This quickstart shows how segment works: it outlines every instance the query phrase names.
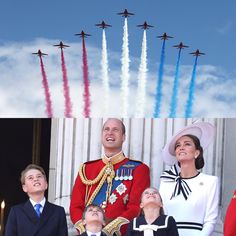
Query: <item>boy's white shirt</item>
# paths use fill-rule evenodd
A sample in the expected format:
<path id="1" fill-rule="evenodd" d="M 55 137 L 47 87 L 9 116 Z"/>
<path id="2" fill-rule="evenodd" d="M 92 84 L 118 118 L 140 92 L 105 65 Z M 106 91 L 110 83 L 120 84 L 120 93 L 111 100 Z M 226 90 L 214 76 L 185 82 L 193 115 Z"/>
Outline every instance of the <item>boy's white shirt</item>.
<path id="1" fill-rule="evenodd" d="M 86 231 L 88 236 L 94 235 L 99 236 L 101 235 L 101 232 L 93 233 L 87 230 L 88 231 Z"/>
<path id="2" fill-rule="evenodd" d="M 36 202 L 34 201 L 30 198 L 29 199 L 31 203 L 33 206 L 33 207 L 37 204 L 41 204 L 42 208 L 41 206 L 40 211 L 42 213 L 46 200 L 45 196 L 40 202 Z"/>

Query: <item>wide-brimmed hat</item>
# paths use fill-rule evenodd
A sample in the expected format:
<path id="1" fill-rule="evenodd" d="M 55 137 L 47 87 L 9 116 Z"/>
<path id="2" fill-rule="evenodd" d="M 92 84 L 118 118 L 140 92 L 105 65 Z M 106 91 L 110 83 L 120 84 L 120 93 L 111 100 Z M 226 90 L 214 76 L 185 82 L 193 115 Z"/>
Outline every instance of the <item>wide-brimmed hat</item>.
<path id="1" fill-rule="evenodd" d="M 191 125 L 185 127 L 179 131 L 174 135 L 172 137 L 166 144 L 162 152 L 162 157 L 164 162 L 168 165 L 173 165 L 177 163 L 177 160 L 175 156 L 175 145 L 177 140 L 181 137 L 188 134 L 196 136 L 199 139 L 201 147 L 203 148 L 203 150 L 211 143 L 214 137 L 215 130 L 214 126 L 210 123 L 206 122 L 198 122 Z"/>

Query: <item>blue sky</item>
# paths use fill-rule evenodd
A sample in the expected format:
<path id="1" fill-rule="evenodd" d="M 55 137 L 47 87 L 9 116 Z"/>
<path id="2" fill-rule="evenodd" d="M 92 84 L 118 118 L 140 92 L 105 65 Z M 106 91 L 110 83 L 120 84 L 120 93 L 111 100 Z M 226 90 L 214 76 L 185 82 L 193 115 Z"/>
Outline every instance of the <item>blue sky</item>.
<path id="1" fill-rule="evenodd" d="M 174 1 L 170 0 L 154 0 L 140 1 L 122 0 L 118 1 L 112 0 L 103 0 L 99 1 L 89 0 L 85 1 L 75 0 L 71 0 L 67 2 L 61 0 L 53 1 L 43 0 L 39 1 L 23 0 L 25 1 L 10 0 L 1 2 L 0 27 L 0 38 L 1 42 L 12 41 L 29 41 L 39 37 L 54 39 L 59 38 L 66 41 L 76 41 L 77 39 L 73 34 L 83 29 L 91 33 L 93 37 L 87 41 L 93 45 L 100 46 L 99 42 L 101 42 L 100 31 L 93 25 L 103 19 L 113 25 L 107 34 L 110 49 L 120 52 L 121 46 L 121 42 L 116 39 L 122 36 L 122 32 L 123 20 L 116 13 L 126 8 L 136 14 L 136 15 L 129 19 L 131 54 L 139 56 L 142 33 L 136 26 L 146 20 L 156 27 L 149 30 L 148 35 L 150 52 L 150 56 L 155 60 L 159 60 L 160 41 L 154 36 L 167 32 L 175 37 L 169 44 L 177 43 L 180 41 L 186 42 L 194 50 L 198 47 L 207 53 L 207 57 L 201 60 L 207 64 L 212 64 L 234 70 L 234 60 L 236 33 L 236 18 L 235 14 L 236 2 L 232 0 L 228 0 L 224 2 L 217 0 L 212 1 L 208 0 L 191 1 L 187 0 Z M 175 56 L 175 50 L 171 48 L 168 56 L 167 54 L 168 61 L 174 62 L 176 58 L 172 56 L 171 50 Z M 192 63 L 191 56 L 187 55 L 185 59 L 187 62 Z"/>
<path id="2" fill-rule="evenodd" d="M 75 45 L 73 49 L 67 50 L 68 54 L 72 55 L 77 49 L 77 61 L 81 60 L 80 39 L 73 35 L 83 30 L 93 35 L 86 42 L 91 51 L 98 54 L 101 47 L 101 31 L 93 25 L 103 20 L 114 26 L 106 31 L 110 64 L 111 74 L 120 67 L 118 58 L 121 53 L 123 26 L 124 20 L 115 13 L 122 11 L 126 8 L 136 15 L 128 19 L 130 55 L 133 59 L 131 67 L 135 73 L 141 51 L 142 31 L 135 26 L 146 21 L 155 27 L 147 31 L 148 51 L 148 66 L 151 78 L 155 81 L 155 72 L 157 75 L 161 48 L 161 41 L 155 37 L 165 32 L 175 37 L 166 43 L 166 77 L 172 76 L 178 51 L 171 46 L 182 41 L 191 47 L 183 52 L 181 63 L 183 67 L 182 71 L 188 70 L 191 78 L 191 68 L 195 59 L 187 53 L 194 51 L 198 48 L 207 54 L 199 59 L 199 67 L 198 78 L 203 77 L 202 81 L 211 79 L 212 83 L 206 85 L 211 89 L 211 85 L 225 81 L 224 86 L 228 85 L 229 98 L 226 93 L 212 96 L 218 101 L 223 102 L 229 101 L 235 105 L 235 95 L 229 91 L 233 89 L 236 70 L 235 66 L 236 18 L 235 12 L 236 4 L 235 0 L 220 1 L 222 0 L 181 0 L 177 1 L 169 0 L 145 0 L 140 1 L 122 0 L 103 0 L 99 1 L 91 0 L 82 1 L 78 0 L 63 1 L 45 0 L 38 1 L 26 0 L 21 1 L 13 0 L 1 2 L 0 15 L 0 67 L 15 69 L 10 67 L 16 60 L 11 54 L 18 48 L 31 56 L 29 49 L 35 51 L 39 48 L 53 56 L 59 55 L 54 48 L 49 49 L 51 45 L 61 40 L 66 43 Z M 201 116 L 222 116 L 223 111 L 225 116 L 235 116 L 235 112 L 230 111 L 226 112 L 220 109 L 215 112 L 207 113 L 207 107 L 203 107 L 194 115 Z M 10 112 L 5 112 L 6 116 L 43 116 L 41 111 L 34 113 L 29 110 L 19 113 L 12 108 Z M 27 57 L 24 71 L 39 70 L 38 61 Z M 55 62 L 56 58 L 50 58 L 48 64 L 49 77 L 53 79 L 53 73 L 50 69 L 50 63 Z M 11 77 L 13 82 L 13 74 L 5 72 L 5 78 Z M 91 75 L 96 74 L 94 67 L 98 68 L 99 64 L 91 68 Z M 88 49 L 88 57 L 92 60 L 93 56 Z M 34 104 L 41 104 L 41 100 L 36 99 Z M 1 83 L 2 91 L 8 85 Z M 73 80 L 75 71 L 68 76 Z M 76 55 L 72 63 L 76 63 Z M 199 84 L 201 90 L 204 84 Z M 35 72 L 36 77 L 41 75 Z M 36 66 L 26 67 L 30 64 Z M 26 99 L 21 103 L 27 103 Z M 4 50 L 9 52 L 4 54 Z M 57 116 L 61 115 L 60 111 Z"/>

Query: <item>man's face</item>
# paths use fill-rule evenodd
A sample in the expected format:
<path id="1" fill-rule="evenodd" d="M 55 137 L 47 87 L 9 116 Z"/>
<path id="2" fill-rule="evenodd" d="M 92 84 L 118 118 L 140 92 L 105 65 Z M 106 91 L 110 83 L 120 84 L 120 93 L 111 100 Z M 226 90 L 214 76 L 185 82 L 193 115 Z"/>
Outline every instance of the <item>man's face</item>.
<path id="1" fill-rule="evenodd" d="M 84 221 L 83 219 L 83 224 L 86 225 L 91 223 L 95 223 L 95 222 L 100 224 L 103 225 L 105 224 L 104 220 L 104 216 L 103 213 L 100 208 L 99 208 L 95 206 L 90 206 L 89 208 L 88 206 L 87 212 L 86 210 Z"/>
<path id="2" fill-rule="evenodd" d="M 29 194 L 42 193 L 47 189 L 47 182 L 44 175 L 38 170 L 36 169 L 32 169 L 28 171 L 27 171 L 25 175 L 25 183 L 22 185 L 23 191 Z"/>
<path id="3" fill-rule="evenodd" d="M 121 151 L 123 142 L 124 142 L 125 138 L 125 134 L 123 134 L 121 121 L 120 121 L 117 119 L 108 119 L 105 123 L 103 127 L 102 134 L 102 143 L 104 147 L 106 153 L 106 151 L 109 151 L 115 153 L 117 153 Z"/>

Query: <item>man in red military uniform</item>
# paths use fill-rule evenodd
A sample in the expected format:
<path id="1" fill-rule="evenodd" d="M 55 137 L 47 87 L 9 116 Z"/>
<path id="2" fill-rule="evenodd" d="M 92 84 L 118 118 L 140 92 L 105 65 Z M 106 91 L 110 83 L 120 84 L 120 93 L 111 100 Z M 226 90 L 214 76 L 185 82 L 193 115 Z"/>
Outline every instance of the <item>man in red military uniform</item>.
<path id="1" fill-rule="evenodd" d="M 224 225 L 224 236 L 236 236 L 236 189 L 234 193 L 234 194 L 228 207 L 225 218 Z"/>
<path id="2" fill-rule="evenodd" d="M 129 221 L 138 215 L 140 210 L 140 200 L 142 192 L 148 187 L 150 186 L 150 175 L 148 166 L 139 161 L 132 160 L 125 156 L 122 151 L 122 146 L 125 139 L 125 127 L 121 120 L 112 118 L 107 120 L 104 124 L 102 131 L 102 142 L 104 149 L 104 154 L 102 158 L 94 161 L 88 161 L 81 166 L 73 188 L 70 206 L 70 213 L 72 221 L 80 234 L 84 232 L 84 227 L 82 223 L 82 214 L 85 207 L 91 203 L 99 205 L 104 209 L 106 218 L 106 225 L 102 230 L 108 235 L 124 235 Z"/>

